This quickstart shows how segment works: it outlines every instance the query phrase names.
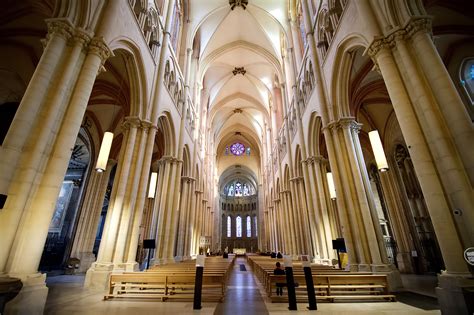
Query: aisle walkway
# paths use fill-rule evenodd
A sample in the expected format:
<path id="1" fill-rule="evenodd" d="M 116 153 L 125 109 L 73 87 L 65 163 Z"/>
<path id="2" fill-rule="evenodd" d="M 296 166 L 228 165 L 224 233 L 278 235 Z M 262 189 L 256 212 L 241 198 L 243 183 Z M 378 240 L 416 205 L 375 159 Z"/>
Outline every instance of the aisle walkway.
<path id="1" fill-rule="evenodd" d="M 258 286 L 254 279 L 253 274 L 246 262 L 246 259 L 242 257 L 238 257 L 236 261 L 229 280 L 225 299 L 223 303 L 218 304 L 214 313 L 214 315 L 234 314 L 236 315 L 243 314 L 247 315 L 258 314 L 258 315 L 269 314 L 263 299 L 260 294 Z"/>

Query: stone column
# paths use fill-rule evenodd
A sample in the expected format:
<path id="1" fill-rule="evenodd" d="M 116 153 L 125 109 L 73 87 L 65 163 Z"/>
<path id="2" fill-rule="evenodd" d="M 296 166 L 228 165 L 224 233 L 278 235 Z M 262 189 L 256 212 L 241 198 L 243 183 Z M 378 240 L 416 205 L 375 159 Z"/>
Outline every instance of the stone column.
<path id="1" fill-rule="evenodd" d="M 466 196 L 466 190 L 470 192 L 474 181 L 474 167 L 472 161 L 474 154 L 474 147 L 471 140 L 474 136 L 474 128 L 460 96 L 437 50 L 429 33 L 431 29 L 431 19 L 423 17 L 413 20 L 407 27 L 408 35 L 412 36 L 410 44 L 416 57 L 416 62 L 420 71 L 419 76 L 408 76 L 416 84 L 406 86 L 421 94 L 430 95 L 429 99 L 420 98 L 420 102 L 425 101 L 428 108 L 424 110 L 425 115 L 430 110 L 434 112 L 433 99 L 438 105 L 437 109 L 442 115 L 445 123 L 440 131 L 444 131 L 444 136 L 448 138 L 446 145 L 451 149 L 450 155 L 440 154 L 440 158 L 450 159 L 449 165 L 456 163 L 458 169 L 456 174 L 451 167 L 448 172 L 457 177 L 444 189 L 457 187 L 462 190 L 452 190 L 453 202 L 464 208 L 466 213 L 473 213 L 474 202 L 471 195 Z M 422 78 L 430 83 L 419 90 L 415 87 Z M 409 55 L 404 53 L 403 62 L 414 62 L 413 54 Z M 474 243 L 474 232 L 470 228 L 470 244 Z M 470 186 L 463 177 L 466 172 L 470 180 Z M 449 128 L 449 138 L 445 128 Z M 443 138 L 437 140 L 438 146 Z M 474 223 L 471 217 L 469 225 Z M 402 40 L 398 43 L 406 44 Z M 457 186 L 451 187 L 457 182 Z"/>
<path id="2" fill-rule="evenodd" d="M 318 183 L 317 187 L 314 183 L 310 194 L 315 196 L 317 198 L 314 202 L 315 207 L 314 211 L 314 215 L 318 218 L 317 222 L 319 230 L 318 240 L 319 242 L 319 254 L 322 259 L 330 259 L 334 258 L 334 252 L 332 248 L 332 241 L 334 233 L 332 229 L 334 219 L 330 215 L 330 207 L 326 193 L 327 188 L 326 181 L 326 176 L 324 171 L 322 170 L 326 168 L 327 160 L 320 156 L 316 156 L 307 159 L 306 163 L 309 171 L 311 181 Z"/>
<path id="3" fill-rule="evenodd" d="M 172 222 L 176 209 L 171 208 L 173 205 L 172 200 L 174 196 L 174 182 L 176 174 L 175 170 L 177 161 L 174 157 L 167 156 L 160 159 L 160 169 L 163 169 L 163 183 L 161 187 L 158 216 L 156 240 L 157 245 L 156 254 L 156 258 L 159 264 L 173 261 L 173 253 L 170 249 L 169 241 L 174 245 L 170 248 L 174 247 L 175 235 L 171 235 L 173 229 Z"/>
<path id="4" fill-rule="evenodd" d="M 138 247 L 139 240 L 140 226 L 143 220 L 144 209 L 146 204 L 150 173 L 151 161 L 153 152 L 154 140 L 156 134 L 157 126 L 150 123 L 152 122 L 141 120 L 142 144 L 140 148 L 143 158 L 141 161 L 141 174 L 138 174 L 138 168 L 136 176 L 139 176 L 138 192 L 136 194 L 136 203 L 133 212 L 132 225 L 129 234 L 128 254 L 126 259 L 128 270 L 134 270 L 137 268 L 136 261 L 136 250 Z M 146 142 L 144 149 L 143 147 L 143 143 Z"/>
<path id="5" fill-rule="evenodd" d="M 391 229 L 394 235 L 393 236 L 397 242 L 397 258 L 398 268 L 401 272 L 410 273 L 414 272 L 411 259 L 411 249 L 414 247 L 410 238 L 410 231 L 407 222 L 406 210 L 404 207 L 403 203 L 400 202 L 403 198 L 397 186 L 394 173 L 396 168 L 391 162 L 389 171 L 380 173 L 380 180 L 384 194 L 384 198 L 389 212 Z"/>
<path id="6" fill-rule="evenodd" d="M 385 272 L 389 270 L 386 260 L 386 254 L 377 233 L 380 233 L 378 223 L 374 223 L 374 211 L 373 206 L 370 202 L 370 193 L 365 182 L 366 173 L 360 166 L 364 165 L 357 133 L 361 125 L 356 123 L 350 118 L 342 118 L 336 123 L 330 125 L 332 139 L 337 152 L 337 161 L 336 163 L 338 171 L 336 183 L 336 189 L 340 192 L 337 197 L 339 202 L 338 209 L 343 220 L 343 233 L 345 240 L 349 237 L 348 242 L 348 252 L 349 256 L 356 256 L 356 261 L 351 261 L 357 265 L 350 268 L 363 271 L 363 270 L 380 271 Z M 334 153 L 330 150 L 328 150 L 330 157 Z M 351 241 L 356 238 L 357 240 Z"/>
<path id="7" fill-rule="evenodd" d="M 70 149 L 74 146 L 92 89 L 98 72 L 103 63 L 111 53 L 109 49 L 102 39 L 94 38 L 90 44 L 88 53 L 79 74 L 75 88 L 68 105 L 49 159 L 46 163 L 43 175 L 35 179 L 38 184 L 37 190 L 29 197 L 30 201 L 23 210 L 23 219 L 16 233 L 14 245 L 11 249 L 6 268 L 9 275 L 21 278 L 24 286 L 25 294 L 21 293 L 15 298 L 15 302 L 9 304 L 10 311 L 17 310 L 23 310 L 33 305 L 39 309 L 43 308 L 47 289 L 44 283 L 44 276 L 37 272 L 57 198 L 60 191 L 62 182 L 70 159 Z"/>
<path id="8" fill-rule="evenodd" d="M 184 257 L 188 254 L 185 253 L 185 240 L 188 234 L 188 230 L 187 227 L 189 223 L 189 190 L 191 181 L 187 176 L 182 176 L 181 179 L 182 187 L 180 197 L 179 224 L 178 230 L 177 251 L 177 256 Z"/>
<path id="9" fill-rule="evenodd" d="M 192 250 L 193 250 L 192 245 L 193 235 L 195 223 L 195 205 L 196 201 L 195 186 L 195 178 L 190 178 L 189 190 L 187 196 L 189 200 L 188 210 L 189 216 L 186 225 L 186 236 L 184 239 L 184 252 L 186 257 L 190 258 L 193 253 Z"/>
<path id="10" fill-rule="evenodd" d="M 83 49 L 90 39 L 78 31 L 75 37 L 71 39 L 73 29 L 63 21 L 50 23 L 50 40 L 36 71 L 24 96 L 0 151 L 0 189 L 8 189 L 8 197 L 4 208 L 0 213 L 0 238 L 4 242 L 0 249 L 0 273 L 5 271 L 6 263 L 23 211 L 31 199 L 37 188 L 46 164 L 53 149 L 54 143 L 69 100 L 65 99 L 67 87 L 72 88 L 73 70 L 81 65 L 79 59 L 83 53 Z M 51 80 L 57 76 L 64 88 L 52 90 L 48 95 L 46 93 L 48 81 L 40 81 L 45 78 Z M 66 51 L 65 45 L 68 38 L 73 44 L 63 64 L 57 65 L 56 59 L 62 59 L 58 56 Z"/>
<path id="11" fill-rule="evenodd" d="M 132 222 L 135 207 L 135 203 L 138 199 L 137 192 L 139 185 L 146 134 L 141 127 L 141 122 L 139 118 L 135 117 L 127 117 L 122 126 L 124 133 L 118 168 L 116 172 L 115 181 L 110 202 L 98 255 L 97 260 L 86 273 L 85 286 L 104 288 L 107 283 L 107 277 L 112 270 L 123 271 L 134 271 L 137 267 L 136 263 L 127 264 L 127 250 L 130 250 L 129 245 Z M 143 211 L 142 207 L 139 211 Z"/>
<path id="12" fill-rule="evenodd" d="M 98 225 L 100 218 L 108 185 L 111 170 L 116 163 L 114 160 L 109 160 L 105 172 L 97 172 L 93 171 L 90 177 L 88 184 L 87 189 L 82 207 L 82 211 L 78 222 L 71 253 L 71 257 L 75 257 L 80 259 L 80 263 L 79 272 L 85 272 L 96 259 L 96 258 L 92 251 L 95 243 Z"/>
<path id="13" fill-rule="evenodd" d="M 71 40 L 75 32 L 74 28 L 70 21 L 66 19 L 50 19 L 46 21 L 48 28 L 48 32 L 45 42 L 44 40 L 45 48 L 21 101 L 11 125 L 0 149 L 0 192 L 7 194 L 9 185 L 14 175 L 17 165 L 20 160 L 22 151 L 26 151 L 23 147 L 31 137 L 33 128 L 37 125 L 38 119 L 38 115 L 44 111 L 51 112 L 44 109 L 50 107 L 45 104 L 48 92 L 51 96 L 63 96 L 67 86 L 71 83 L 71 70 L 77 66 L 79 56 L 82 48 L 79 41 L 75 41 L 74 47 L 66 58 L 60 58 L 68 52 L 67 42 Z M 64 89 L 50 89 L 52 81 L 60 82 Z M 55 114 L 48 118 L 43 113 L 42 117 L 49 119 L 55 120 L 57 113 L 53 112 Z M 0 262 L 0 270 L 3 270 L 4 264 Z M 44 128 L 43 130 L 49 134 L 49 128 Z M 0 257 L 7 257 L 2 252 L 0 252 Z M 10 246 L 0 246 L 6 249 Z"/>
<path id="14" fill-rule="evenodd" d="M 439 284 L 437 291 L 441 307 L 446 313 L 460 313 L 468 311 L 461 290 L 461 285 L 469 285 L 469 272 L 466 264 L 463 260 L 463 249 L 453 219 L 449 210 L 450 208 L 443 190 L 438 174 L 409 98 L 390 50 L 384 45 L 383 41 L 375 41 L 369 49 L 369 53 L 378 66 L 382 74 L 404 137 L 410 150 L 410 154 L 432 221 L 447 270 L 439 278 Z"/>
<path id="15" fill-rule="evenodd" d="M 413 103 L 417 106 L 412 106 L 418 118 L 428 146 L 433 157 L 433 161 L 439 173 L 444 175 L 440 177 L 444 189 L 449 197 L 447 201 L 453 209 L 459 209 L 463 212 L 463 216 L 457 218 L 457 226 L 465 247 L 474 243 L 474 229 L 471 228 L 474 223 L 474 201 L 471 184 L 474 183 L 474 169 L 471 160 L 474 155 L 474 147 L 470 141 L 474 136 L 474 129 L 466 112 L 463 104 L 426 30 L 427 19 L 412 21 L 410 31 L 402 30 L 394 34 L 396 52 L 398 52 L 400 68 L 406 72 L 405 79 L 407 89 Z M 418 58 L 414 59 L 411 46 L 418 54 Z M 417 71 L 417 65 L 422 65 L 423 72 Z M 413 34 L 411 44 L 407 40 L 412 32 Z M 431 79 L 427 84 L 425 77 Z"/>

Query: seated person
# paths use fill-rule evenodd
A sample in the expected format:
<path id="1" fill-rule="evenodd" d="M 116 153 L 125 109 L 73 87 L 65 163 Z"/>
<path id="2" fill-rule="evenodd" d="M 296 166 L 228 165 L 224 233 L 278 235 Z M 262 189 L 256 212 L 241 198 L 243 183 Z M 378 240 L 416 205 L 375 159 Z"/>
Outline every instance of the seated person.
<path id="1" fill-rule="evenodd" d="M 281 266 L 280 262 L 276 262 L 276 267 L 274 270 L 274 275 L 285 275 L 285 270 L 282 269 Z M 283 296 L 283 287 L 286 286 L 286 283 L 276 283 L 277 288 L 276 291 L 277 295 Z"/>
<path id="2" fill-rule="evenodd" d="M 276 257 L 277 258 L 283 258 L 282 254 L 279 252 L 278 253 Z"/>

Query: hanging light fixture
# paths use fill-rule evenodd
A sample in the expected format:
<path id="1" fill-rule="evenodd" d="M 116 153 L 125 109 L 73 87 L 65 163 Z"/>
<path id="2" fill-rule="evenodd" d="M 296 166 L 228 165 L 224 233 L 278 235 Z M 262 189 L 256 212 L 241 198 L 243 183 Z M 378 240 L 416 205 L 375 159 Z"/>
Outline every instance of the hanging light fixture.
<path id="1" fill-rule="evenodd" d="M 154 198 L 155 196 L 156 187 L 157 181 L 157 172 L 152 172 L 150 178 L 149 185 L 148 198 Z"/>
<path id="2" fill-rule="evenodd" d="M 374 154 L 378 169 L 382 172 L 384 172 L 388 170 L 388 165 L 379 134 L 377 130 L 372 130 L 374 131 L 369 132 L 369 137 L 372 148 Z"/>
<path id="3" fill-rule="evenodd" d="M 336 199 L 336 192 L 334 183 L 333 176 L 331 172 L 327 172 L 326 174 L 327 180 L 330 196 L 331 199 Z"/>
<path id="4" fill-rule="evenodd" d="M 104 134 L 100 149 L 99 154 L 96 165 L 96 171 L 100 172 L 104 172 L 106 170 L 106 166 L 108 161 L 110 151 L 114 135 L 112 132 L 108 131 L 104 133 Z M 117 93 L 117 104 L 119 104 L 119 102 L 118 98 L 120 93 L 122 89 L 122 86 L 124 82 L 124 76 L 122 76 L 120 80 L 119 89 L 119 93 Z M 115 104 L 113 108 L 112 123 L 115 118 Z M 126 70 L 127 69 L 125 65 L 125 72 Z"/>
<path id="5" fill-rule="evenodd" d="M 98 159 L 96 165 L 96 171 L 100 172 L 104 172 L 106 168 L 111 147 L 113 139 L 113 135 L 114 136 L 112 132 L 105 132 L 103 138 L 100 149 Z"/>

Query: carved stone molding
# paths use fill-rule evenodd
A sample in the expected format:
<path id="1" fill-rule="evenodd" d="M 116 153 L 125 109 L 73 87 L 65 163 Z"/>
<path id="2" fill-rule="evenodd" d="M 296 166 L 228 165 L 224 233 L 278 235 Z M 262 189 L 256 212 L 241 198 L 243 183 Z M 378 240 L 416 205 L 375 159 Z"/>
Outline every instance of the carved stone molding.
<path id="1" fill-rule="evenodd" d="M 101 58 L 102 64 L 110 57 L 114 56 L 113 52 L 110 49 L 103 38 L 104 37 L 94 37 L 91 41 L 89 47 L 89 52 L 93 54 L 95 54 Z"/>
<path id="2" fill-rule="evenodd" d="M 127 116 L 129 117 L 125 117 L 125 121 L 122 124 L 122 130 L 128 130 L 132 128 L 137 128 L 141 127 L 141 121 L 139 117 L 131 116 Z"/>
<path id="3" fill-rule="evenodd" d="M 428 16 L 423 16 L 419 17 L 412 17 L 404 27 L 395 29 L 384 37 L 376 37 L 367 50 L 368 55 L 375 61 L 375 58 L 380 51 L 385 48 L 395 48 L 398 41 L 412 39 L 414 35 L 419 32 L 423 32 L 431 34 L 432 30 L 432 18 Z"/>
<path id="4" fill-rule="evenodd" d="M 170 164 L 177 163 L 182 163 L 183 161 L 175 157 L 171 156 L 164 156 L 158 161 L 158 165 L 163 165 L 167 163 L 172 163 Z"/>
<path id="5" fill-rule="evenodd" d="M 74 28 L 72 24 L 68 19 L 64 18 L 55 18 L 51 19 L 47 19 L 46 22 L 48 29 L 48 33 L 46 37 L 47 42 L 52 37 L 50 36 L 56 35 L 60 36 L 67 40 L 71 38 L 74 34 Z"/>
<path id="6" fill-rule="evenodd" d="M 360 130 L 362 126 L 362 124 L 356 122 L 353 117 L 345 117 L 339 119 L 336 126 L 337 126 L 338 129 L 349 129 L 358 133 Z"/>
<path id="7" fill-rule="evenodd" d="M 80 28 L 76 30 L 73 36 L 72 42 L 75 43 L 79 43 L 84 49 L 90 43 L 92 38 L 91 34 L 83 29 Z"/>
<path id="8" fill-rule="evenodd" d="M 304 180 L 303 176 L 295 176 L 297 177 L 290 178 L 290 182 L 294 182 L 293 181 L 297 183 Z"/>
<path id="9" fill-rule="evenodd" d="M 328 159 L 324 158 L 325 157 L 318 155 L 320 156 L 311 156 L 307 158 L 307 159 L 302 162 L 304 162 L 308 164 L 327 164 L 329 163 Z"/>

